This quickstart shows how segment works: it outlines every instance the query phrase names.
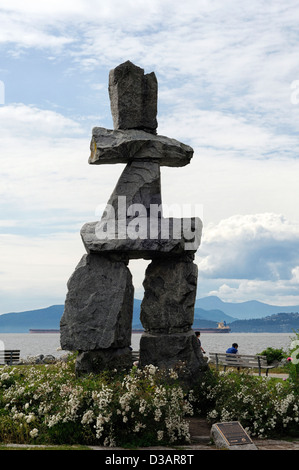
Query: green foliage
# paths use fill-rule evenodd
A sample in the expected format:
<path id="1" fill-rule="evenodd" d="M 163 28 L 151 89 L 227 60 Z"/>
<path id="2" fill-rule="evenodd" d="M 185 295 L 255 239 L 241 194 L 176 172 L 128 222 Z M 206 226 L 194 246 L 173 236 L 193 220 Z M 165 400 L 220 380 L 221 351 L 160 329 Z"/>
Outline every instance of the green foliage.
<path id="1" fill-rule="evenodd" d="M 284 358 L 286 357 L 286 353 L 284 352 L 282 348 L 278 349 L 272 348 L 273 347 L 269 347 L 260 353 L 259 354 L 259 355 L 266 356 L 268 365 L 269 364 L 271 364 L 274 362 L 279 362 Z"/>

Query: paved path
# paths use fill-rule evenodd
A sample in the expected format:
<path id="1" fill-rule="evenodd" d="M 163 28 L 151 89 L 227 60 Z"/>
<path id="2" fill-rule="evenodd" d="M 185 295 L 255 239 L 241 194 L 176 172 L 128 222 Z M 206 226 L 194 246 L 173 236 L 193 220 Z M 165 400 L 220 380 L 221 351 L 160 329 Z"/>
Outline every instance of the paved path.
<path id="1" fill-rule="evenodd" d="M 162 446 L 157 446 L 133 449 L 126 449 L 119 447 L 109 448 L 101 446 L 88 446 L 89 450 L 101 451 L 108 453 L 117 453 L 119 450 L 129 456 L 134 451 L 142 451 L 158 455 L 160 451 L 165 452 L 170 454 L 176 451 L 177 452 L 190 453 L 190 451 L 216 451 L 218 450 L 215 445 L 211 443 L 210 434 L 210 425 L 205 419 L 193 417 L 189 419 L 191 442 L 189 445 L 168 447 Z M 299 451 L 299 438 L 290 441 L 281 439 L 252 439 L 258 450 L 277 451 L 287 451 L 291 450 L 295 451 Z M 47 449 L 47 446 L 21 445 L 8 444 L 7 447 L 24 448 L 22 449 L 42 448 Z"/>

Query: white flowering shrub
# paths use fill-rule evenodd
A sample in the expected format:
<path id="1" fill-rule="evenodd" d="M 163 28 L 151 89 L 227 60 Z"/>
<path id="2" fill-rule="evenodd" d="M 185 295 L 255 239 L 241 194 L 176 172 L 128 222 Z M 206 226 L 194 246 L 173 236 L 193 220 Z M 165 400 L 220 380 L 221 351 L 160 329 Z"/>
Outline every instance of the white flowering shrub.
<path id="1" fill-rule="evenodd" d="M 40 366 L 10 367 L 6 366 L 0 368 L 0 441 L 55 443 L 64 443 L 99 444 L 107 446 L 123 445 L 153 445 L 159 443 L 185 443 L 189 441 L 189 429 L 186 417 L 194 412 L 192 406 L 185 396 L 183 389 L 176 380 L 177 376 L 174 371 L 162 372 L 152 365 L 141 370 L 134 367 L 129 374 L 105 373 L 98 376 L 87 376 L 76 379 L 73 362 L 62 362 L 54 365 Z"/>
<path id="2" fill-rule="evenodd" d="M 177 444 L 188 443 L 190 439 L 188 417 L 195 414 L 207 417 L 210 422 L 238 420 L 252 436 L 261 437 L 292 435 L 299 436 L 299 396 L 297 350 L 297 343 L 293 363 L 289 364 L 293 371 L 288 380 L 254 376 L 247 372 L 237 372 L 233 370 L 218 373 L 212 369 L 203 374 L 197 384 L 187 393 L 178 378 L 176 371 L 162 371 L 151 365 L 141 369 L 133 367 L 130 373 L 107 372 L 97 375 L 89 375 L 78 378 L 75 374 L 74 360 L 48 365 L 0 366 L 0 442 L 30 443 L 93 444 L 108 446 L 141 446 Z"/>
<path id="3" fill-rule="evenodd" d="M 208 406 L 205 411 L 208 419 L 212 422 L 239 421 L 252 436 L 263 438 L 271 436 L 279 436 L 288 435 L 299 436 L 299 397 L 298 390 L 292 380 L 285 380 L 267 377 L 253 376 L 247 372 L 237 372 L 233 369 L 229 369 L 225 372 L 214 372 L 212 381 L 200 384 L 200 395 L 202 399 Z"/>
<path id="4" fill-rule="evenodd" d="M 299 436 L 299 331 L 290 345 L 289 356 L 283 372 L 289 372 L 289 376 L 286 380 L 279 378 L 252 375 L 251 371 L 242 369 L 239 373 L 234 369 L 228 369 L 224 372 L 218 372 L 211 368 L 197 384 L 194 388 L 193 393 L 194 397 L 192 401 L 195 413 L 207 417 L 210 422 L 239 421 L 253 437 L 266 437 Z M 269 352 L 273 353 L 272 348 L 268 348 Z"/>
<path id="5" fill-rule="evenodd" d="M 287 359 L 287 363 L 289 371 L 289 377 L 290 379 L 294 384 L 297 388 L 299 391 L 299 331 L 298 331 L 292 341 L 290 345 L 289 352 L 289 356 Z"/>

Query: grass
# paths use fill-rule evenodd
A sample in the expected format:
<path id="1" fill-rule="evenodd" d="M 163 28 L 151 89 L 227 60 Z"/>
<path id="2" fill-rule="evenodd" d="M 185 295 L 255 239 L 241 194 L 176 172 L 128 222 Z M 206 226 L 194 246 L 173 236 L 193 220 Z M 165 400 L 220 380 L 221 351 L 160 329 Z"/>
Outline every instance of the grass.
<path id="1" fill-rule="evenodd" d="M 47 450 L 53 451 L 68 450 L 66 451 L 73 450 L 77 450 L 81 451 L 88 450 L 92 450 L 92 448 L 87 446 L 78 445 L 70 446 L 66 445 L 54 446 L 38 445 L 18 444 L 0 444 L 0 451 L 9 451 L 14 450 L 12 451 L 25 450 L 44 450 L 49 451 Z"/>

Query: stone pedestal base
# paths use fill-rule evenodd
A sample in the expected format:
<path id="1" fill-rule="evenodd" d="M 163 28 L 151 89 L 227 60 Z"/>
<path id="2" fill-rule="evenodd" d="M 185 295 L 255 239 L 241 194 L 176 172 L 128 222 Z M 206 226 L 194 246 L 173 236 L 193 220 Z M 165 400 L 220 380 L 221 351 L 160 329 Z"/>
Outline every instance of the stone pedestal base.
<path id="1" fill-rule="evenodd" d="M 207 365 L 202 354 L 196 337 L 194 332 L 191 330 L 185 333 L 167 334 L 157 334 L 143 333 L 140 342 L 140 363 L 141 367 L 151 364 L 162 369 L 176 369 L 182 367 L 180 374 L 185 381 L 192 382 L 198 380 L 198 375 L 207 369 Z"/>
<path id="2" fill-rule="evenodd" d="M 132 353 L 129 347 L 114 349 L 112 348 L 99 350 L 89 351 L 83 351 L 79 352 L 76 361 L 76 374 L 79 376 L 84 374 L 93 373 L 97 374 L 104 370 L 127 370 L 131 369 L 132 365 Z"/>

